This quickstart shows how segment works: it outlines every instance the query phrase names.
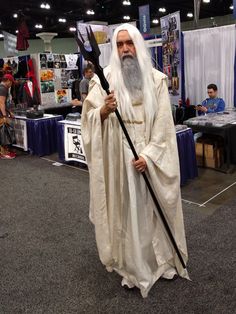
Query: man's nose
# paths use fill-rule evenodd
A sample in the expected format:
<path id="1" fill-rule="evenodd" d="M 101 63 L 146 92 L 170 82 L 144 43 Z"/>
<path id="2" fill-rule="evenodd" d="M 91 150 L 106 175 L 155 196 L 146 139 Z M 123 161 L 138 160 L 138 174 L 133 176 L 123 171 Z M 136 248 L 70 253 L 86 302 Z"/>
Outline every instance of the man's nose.
<path id="1" fill-rule="evenodd" d="M 129 52 L 129 48 L 127 44 L 124 43 L 123 48 L 123 52 Z"/>

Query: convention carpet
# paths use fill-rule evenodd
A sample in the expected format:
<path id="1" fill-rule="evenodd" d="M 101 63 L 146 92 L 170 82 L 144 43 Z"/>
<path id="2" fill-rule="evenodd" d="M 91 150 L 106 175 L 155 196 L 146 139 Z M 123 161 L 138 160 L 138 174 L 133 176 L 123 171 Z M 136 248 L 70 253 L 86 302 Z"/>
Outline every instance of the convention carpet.
<path id="1" fill-rule="evenodd" d="M 13 161 L 0 160 L 1 195 L 0 208 L 0 314 L 29 313 L 35 314 L 42 313 L 68 314 L 73 313 L 165 313 L 234 314 L 236 305 L 235 279 L 236 200 L 218 208 L 213 215 L 201 216 L 196 207 L 184 209 L 189 258 L 188 269 L 192 281 L 181 279 L 170 281 L 159 280 L 152 289 L 147 299 L 142 299 L 138 289 L 128 291 L 120 286 L 121 278 L 115 273 L 108 273 L 99 261 L 94 236 L 93 227 L 88 219 L 89 195 L 89 178 L 87 173 L 72 168 L 52 166 L 50 162 L 24 154 Z"/>

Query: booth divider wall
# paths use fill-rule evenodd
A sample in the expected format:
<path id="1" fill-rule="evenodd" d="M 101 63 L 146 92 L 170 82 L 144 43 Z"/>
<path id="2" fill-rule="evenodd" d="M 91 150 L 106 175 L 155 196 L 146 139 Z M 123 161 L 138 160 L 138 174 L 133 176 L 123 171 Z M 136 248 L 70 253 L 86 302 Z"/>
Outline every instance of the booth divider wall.
<path id="1" fill-rule="evenodd" d="M 185 82 L 185 91 L 186 95 L 190 100 L 191 104 L 196 105 L 202 102 L 206 97 L 206 93 L 207 85 L 213 83 L 217 85 L 219 90 L 219 96 L 225 100 L 226 105 L 226 109 L 232 109 L 236 104 L 234 99 L 235 89 L 235 72 L 236 38 L 236 24 L 227 26 L 212 28 L 183 32 L 184 38 L 184 52 Z"/>

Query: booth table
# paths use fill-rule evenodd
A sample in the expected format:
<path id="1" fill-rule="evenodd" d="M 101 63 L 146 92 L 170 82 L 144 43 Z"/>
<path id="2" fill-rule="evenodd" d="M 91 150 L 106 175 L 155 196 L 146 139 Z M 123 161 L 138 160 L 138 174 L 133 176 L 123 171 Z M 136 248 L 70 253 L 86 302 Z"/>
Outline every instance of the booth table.
<path id="1" fill-rule="evenodd" d="M 36 119 L 30 119 L 23 116 L 15 116 L 13 120 L 13 125 L 15 129 L 16 135 L 16 142 L 15 146 L 23 149 L 30 152 L 31 154 L 40 156 L 49 155 L 57 151 L 57 121 L 62 120 L 63 116 L 59 115 L 53 116 L 55 115 L 44 114 L 44 117 Z"/>
<path id="2" fill-rule="evenodd" d="M 67 120 L 57 122 L 57 130 L 58 134 L 57 138 L 58 142 L 58 149 L 59 159 L 63 162 L 76 161 L 81 163 L 86 164 L 86 162 L 81 136 L 81 123 Z M 180 164 L 181 181 L 181 185 L 186 184 L 189 179 L 193 179 L 198 176 L 198 170 L 197 166 L 194 141 L 192 131 L 189 127 L 187 129 L 180 131 L 176 133 Z"/>
<path id="3" fill-rule="evenodd" d="M 217 135 L 223 138 L 224 143 L 224 147 L 226 159 L 226 173 L 230 170 L 231 163 L 235 163 L 236 153 L 236 138 L 235 134 L 236 128 L 236 111 L 226 113 L 221 112 L 219 113 L 214 113 L 196 117 L 184 121 L 184 125 L 185 124 L 189 127 L 195 132 L 201 132 L 206 134 Z"/>

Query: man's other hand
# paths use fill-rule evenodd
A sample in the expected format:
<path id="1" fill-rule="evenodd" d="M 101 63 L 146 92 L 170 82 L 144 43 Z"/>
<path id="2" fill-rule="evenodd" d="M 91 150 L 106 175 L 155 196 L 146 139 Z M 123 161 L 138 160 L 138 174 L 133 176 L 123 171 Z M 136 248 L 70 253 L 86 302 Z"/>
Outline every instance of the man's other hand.
<path id="1" fill-rule="evenodd" d="M 144 158 L 140 156 L 138 160 L 136 161 L 134 158 L 132 161 L 133 165 L 136 169 L 136 170 L 140 172 L 144 172 L 146 170 L 147 166 L 146 162 Z"/>

